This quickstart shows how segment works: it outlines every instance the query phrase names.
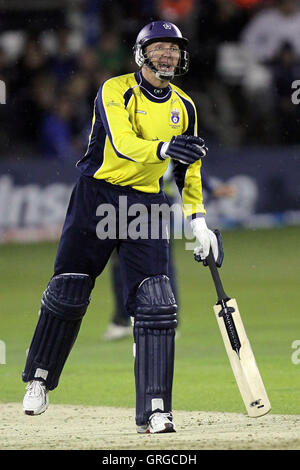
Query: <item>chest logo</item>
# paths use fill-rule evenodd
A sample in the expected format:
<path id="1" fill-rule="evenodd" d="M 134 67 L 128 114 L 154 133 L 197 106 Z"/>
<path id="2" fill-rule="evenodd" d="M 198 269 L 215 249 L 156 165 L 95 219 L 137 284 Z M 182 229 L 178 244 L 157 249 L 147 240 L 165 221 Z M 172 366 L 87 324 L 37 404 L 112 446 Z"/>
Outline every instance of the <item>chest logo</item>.
<path id="1" fill-rule="evenodd" d="M 178 124 L 180 120 L 180 110 L 176 109 L 172 109 L 174 110 L 171 110 L 171 120 L 173 124 Z"/>

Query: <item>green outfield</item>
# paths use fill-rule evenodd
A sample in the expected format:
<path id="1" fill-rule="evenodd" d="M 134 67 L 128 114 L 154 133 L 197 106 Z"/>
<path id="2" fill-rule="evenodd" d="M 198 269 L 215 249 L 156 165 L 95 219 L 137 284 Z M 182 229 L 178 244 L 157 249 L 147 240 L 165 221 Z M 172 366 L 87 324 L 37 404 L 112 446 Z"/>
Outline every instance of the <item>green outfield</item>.
<path id="1" fill-rule="evenodd" d="M 300 338 L 300 296 L 299 292 L 300 268 L 300 227 L 269 230 L 231 231 L 223 233 L 225 252 L 224 264 L 221 271 L 225 289 L 230 296 L 237 298 L 241 314 L 272 404 L 272 412 L 282 414 L 298 414 L 300 410 L 300 364 L 292 362 L 292 343 Z M 180 297 L 180 334 L 176 341 L 176 354 L 173 401 L 174 409 L 245 412 L 229 363 L 211 306 L 217 299 L 208 269 L 193 261 L 192 253 L 184 250 L 184 241 L 175 241 L 175 247 Z M 111 343 L 100 341 L 113 307 L 109 265 L 96 283 L 89 309 L 85 317 L 76 343 L 66 365 L 58 388 L 50 394 L 51 403 L 77 404 L 134 407 L 135 401 L 132 347 L 132 339 L 127 339 Z M 25 361 L 25 357 L 37 319 L 41 295 L 51 275 L 56 248 L 56 243 L 35 245 L 8 245 L 0 247 L 1 275 L 0 339 L 6 345 L 5 364 L 0 364 L 0 402 L 22 402 L 24 391 L 21 374 Z"/>

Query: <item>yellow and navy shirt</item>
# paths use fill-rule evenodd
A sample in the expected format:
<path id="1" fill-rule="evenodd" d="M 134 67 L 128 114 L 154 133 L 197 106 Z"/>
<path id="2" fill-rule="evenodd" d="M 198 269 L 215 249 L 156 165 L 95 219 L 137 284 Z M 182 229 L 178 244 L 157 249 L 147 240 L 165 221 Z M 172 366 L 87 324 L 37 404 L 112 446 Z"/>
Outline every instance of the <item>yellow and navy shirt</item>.
<path id="1" fill-rule="evenodd" d="M 163 142 L 168 142 L 175 135 L 197 135 L 197 118 L 196 111 L 193 101 L 180 89 L 172 84 L 165 88 L 156 88 L 147 82 L 140 71 L 109 79 L 103 83 L 98 92 L 95 100 L 92 124 L 87 151 L 77 165 L 82 174 L 117 185 L 129 186 L 139 191 L 150 193 L 158 193 L 162 188 L 163 176 L 167 169 L 170 159 L 164 160 L 160 158 L 160 150 Z M 205 212 L 203 205 L 201 178 L 201 160 L 189 166 L 174 161 L 174 176 L 179 190 L 182 195 L 184 213 L 186 217 Z"/>

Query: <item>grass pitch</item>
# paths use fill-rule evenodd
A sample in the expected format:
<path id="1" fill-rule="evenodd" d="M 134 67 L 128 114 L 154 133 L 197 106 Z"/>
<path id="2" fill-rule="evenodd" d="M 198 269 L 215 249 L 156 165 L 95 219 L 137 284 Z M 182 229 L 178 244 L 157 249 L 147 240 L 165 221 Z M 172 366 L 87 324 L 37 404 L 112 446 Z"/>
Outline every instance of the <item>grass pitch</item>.
<path id="1" fill-rule="evenodd" d="M 295 340 L 300 340 L 299 287 L 300 269 L 300 227 L 250 231 L 243 230 L 223 232 L 225 256 L 221 274 L 226 293 L 237 299 L 246 330 L 249 338 L 272 405 L 272 413 L 283 414 L 299 414 L 300 365 L 292 357 L 300 358 L 292 345 Z M 179 410 L 191 410 L 245 412 L 244 406 L 236 385 L 212 309 L 216 296 L 208 268 L 193 261 L 192 252 L 184 250 L 184 241 L 175 241 L 174 247 L 178 278 L 180 313 L 179 336 L 176 340 L 176 353 L 173 400 L 173 408 Z M 77 340 L 64 369 L 58 388 L 52 392 L 50 399 L 52 403 L 131 407 L 135 407 L 135 390 L 133 370 L 132 339 L 108 343 L 101 340 L 114 307 L 109 265 L 97 281 L 92 296 L 91 304 L 85 317 Z M 57 244 L 53 243 L 26 245 L 8 245 L 0 247 L 1 270 L 0 279 L 1 300 L 0 315 L 0 337 L 2 348 L 0 359 L 0 402 L 22 402 L 25 386 L 21 380 L 21 373 L 25 364 L 26 350 L 29 346 L 36 323 L 42 293 L 52 273 Z"/>

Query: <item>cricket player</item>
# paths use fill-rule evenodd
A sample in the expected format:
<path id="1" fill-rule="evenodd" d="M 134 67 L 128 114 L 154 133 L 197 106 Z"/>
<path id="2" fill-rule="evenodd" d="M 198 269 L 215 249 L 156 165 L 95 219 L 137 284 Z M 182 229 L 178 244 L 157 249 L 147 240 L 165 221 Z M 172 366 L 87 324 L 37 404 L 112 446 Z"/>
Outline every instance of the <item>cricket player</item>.
<path id="1" fill-rule="evenodd" d="M 80 175 L 71 196 L 55 261 L 53 274 L 42 296 L 40 313 L 22 376 L 24 382 L 28 382 L 22 410 L 28 415 L 39 415 L 48 408 L 49 392 L 57 387 L 62 370 L 78 334 L 80 326 L 89 304 L 95 281 L 105 267 L 114 249 L 118 250 L 125 287 L 127 309 L 134 318 L 135 363 L 134 368 L 136 391 L 136 424 L 138 433 L 162 433 L 175 431 L 172 413 L 172 390 L 174 363 L 174 342 L 177 309 L 168 274 L 169 249 L 163 219 L 159 217 L 159 236 L 153 237 L 150 229 L 153 221 L 150 215 L 152 206 L 167 203 L 162 186 L 162 178 L 171 159 L 174 161 L 176 182 L 182 195 L 184 214 L 189 220 L 199 244 L 195 252 L 204 261 L 211 247 L 216 261 L 220 265 L 223 255 L 221 237 L 206 226 L 202 196 L 200 171 L 202 158 L 207 152 L 204 142 L 197 134 L 197 118 L 194 104 L 186 94 L 171 83 L 174 76 L 185 74 L 188 70 L 187 41 L 175 25 L 164 21 L 156 21 L 146 25 L 137 36 L 134 52 L 139 71 L 109 79 L 102 84 L 96 97 L 88 147 L 85 155 L 77 164 Z M 145 223 L 149 237 L 137 238 L 130 235 L 129 225 L 132 220 L 130 209 L 137 204 L 148 210 L 149 216 Z M 116 226 L 108 238 L 99 233 L 99 223 L 105 218 L 103 207 L 115 209 Z M 128 207 L 128 218 L 121 217 L 124 199 Z"/>

